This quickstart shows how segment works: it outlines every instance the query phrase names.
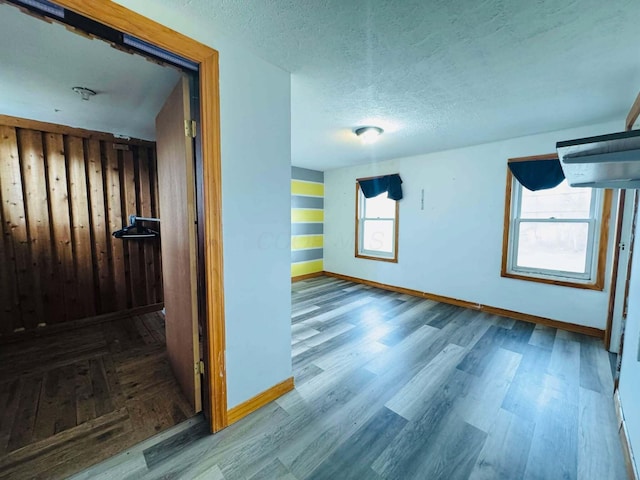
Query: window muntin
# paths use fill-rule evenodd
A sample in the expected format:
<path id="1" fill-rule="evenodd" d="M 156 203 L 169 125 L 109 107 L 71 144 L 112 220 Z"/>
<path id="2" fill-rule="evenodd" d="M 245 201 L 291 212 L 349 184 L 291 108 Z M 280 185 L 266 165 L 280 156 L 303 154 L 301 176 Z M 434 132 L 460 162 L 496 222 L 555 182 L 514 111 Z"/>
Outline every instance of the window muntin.
<path id="1" fill-rule="evenodd" d="M 602 289 L 599 272 L 605 265 L 598 265 L 600 242 L 604 238 L 606 244 L 607 235 L 601 235 L 607 226 L 602 224 L 604 191 L 600 189 L 580 188 L 570 188 L 565 180 L 555 188 L 533 192 L 526 189 L 509 173 L 509 182 L 511 187 L 509 224 L 504 226 L 508 229 L 508 243 L 503 264 L 503 276 L 542 281 L 571 286 Z"/>
<path id="2" fill-rule="evenodd" d="M 378 196 L 366 199 L 358 185 L 357 190 L 356 248 L 356 257 L 397 262 L 397 246 L 398 206 L 397 201 L 387 198 L 387 192 L 383 192 Z"/>

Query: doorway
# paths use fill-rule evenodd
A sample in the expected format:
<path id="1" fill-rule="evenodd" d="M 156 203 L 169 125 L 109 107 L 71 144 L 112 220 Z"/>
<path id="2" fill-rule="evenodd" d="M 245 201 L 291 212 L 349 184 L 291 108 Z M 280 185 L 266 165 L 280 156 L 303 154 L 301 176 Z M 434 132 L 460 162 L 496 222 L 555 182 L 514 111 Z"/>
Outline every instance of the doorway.
<path id="1" fill-rule="evenodd" d="M 606 348 L 612 353 L 619 354 L 624 322 L 626 315 L 627 294 L 632 246 L 634 231 L 635 210 L 637 209 L 635 193 L 619 190 L 618 222 L 616 224 L 616 235 L 614 248 L 618 250 L 614 254 L 615 267 L 613 272 L 612 285 L 610 296 L 610 312 L 605 337 Z"/>
<path id="2" fill-rule="evenodd" d="M 222 428 L 226 423 L 226 392 L 220 390 L 220 384 L 224 385 L 224 358 L 218 354 L 216 348 L 211 348 L 210 345 L 205 346 L 204 353 L 201 357 L 199 350 L 199 330 L 198 328 L 197 321 L 192 324 L 191 332 L 188 336 L 191 344 L 191 357 L 187 363 L 183 362 L 182 366 L 187 365 L 186 374 L 182 376 L 186 378 L 191 377 L 191 388 L 185 388 L 184 383 L 180 377 L 179 368 L 176 367 L 182 359 L 172 359 L 170 354 L 169 359 L 172 364 L 173 369 L 179 382 L 183 385 L 183 389 L 189 398 L 192 410 L 200 410 L 201 398 L 198 392 L 200 376 L 203 371 L 208 372 L 205 376 L 205 405 L 208 405 L 205 412 L 211 419 L 212 430 Z M 212 233 L 219 233 L 219 216 L 216 211 L 204 209 L 202 214 L 198 216 L 195 211 L 195 208 L 191 208 L 180 214 L 174 215 L 175 222 L 170 222 L 168 233 L 166 227 L 164 228 L 163 237 L 170 238 L 172 232 L 177 233 L 176 238 L 182 237 L 185 232 L 192 239 L 188 242 L 192 247 L 195 243 L 195 233 L 188 233 L 194 230 L 195 219 L 198 217 L 204 218 L 205 222 L 199 222 L 199 227 L 202 226 L 206 231 L 205 235 L 209 235 L 208 240 Z M 196 300 L 198 296 L 196 289 L 191 287 L 195 287 L 197 280 L 194 281 L 194 274 L 193 269 L 184 269 L 185 262 L 175 262 L 178 266 L 177 270 L 174 267 L 175 278 L 180 280 L 175 284 L 184 287 L 188 290 L 187 295 L 178 294 L 174 295 L 174 304 L 181 302 L 189 304 L 191 309 L 190 317 L 197 319 L 197 313 L 198 309 Z M 203 134 L 202 145 L 203 152 L 200 173 L 194 164 L 191 156 L 191 160 L 187 161 L 189 154 L 185 151 L 185 157 L 184 166 L 191 167 L 191 175 L 201 179 L 207 174 L 210 181 L 219 179 L 219 171 L 211 168 L 211 151 L 213 146 L 214 153 L 213 160 L 217 159 L 217 149 L 214 144 L 217 140 L 217 136 L 210 137 L 205 140 Z M 134 319 L 129 317 L 130 322 L 125 322 L 124 326 L 125 332 L 117 335 L 121 335 L 117 342 L 121 345 L 126 342 L 127 335 L 131 333 L 131 326 L 135 327 L 138 331 L 142 330 L 148 333 L 147 338 L 162 338 L 162 336 L 159 332 L 162 328 L 162 324 L 159 313 L 150 316 L 146 316 L 141 312 L 136 312 L 140 314 Z M 210 332 L 216 329 L 218 336 L 214 337 L 215 345 L 219 348 L 224 345 L 224 330 L 219 327 L 222 325 L 222 318 L 220 314 L 223 307 L 222 301 L 216 303 L 215 308 L 208 308 L 205 310 L 206 320 L 203 324 L 204 328 L 200 329 L 205 340 Z M 203 86 L 201 91 L 209 91 L 211 83 L 217 83 L 217 76 L 211 77 L 211 69 L 215 74 L 215 64 L 210 49 L 202 48 L 206 49 L 199 52 L 203 64 L 206 63 L 206 67 L 202 73 L 206 81 L 200 83 L 209 86 L 205 89 Z M 173 197 L 175 201 L 172 203 L 168 203 L 169 207 L 162 209 L 162 205 L 160 205 L 165 197 L 161 195 L 156 198 L 161 210 L 168 214 L 168 211 L 171 205 L 178 205 L 188 207 L 194 207 L 196 195 L 195 190 L 195 180 L 192 176 L 191 191 L 186 191 L 186 195 L 191 197 L 183 201 L 168 194 L 167 198 Z M 221 269 L 217 263 L 214 274 L 211 277 L 213 281 L 209 281 L 205 284 L 208 300 L 212 298 L 222 299 L 221 284 L 216 285 L 216 279 L 221 280 Z M 218 258 L 221 257 L 221 245 L 206 241 L 201 243 L 205 245 L 206 254 L 204 264 L 208 271 L 212 269 L 211 261 L 217 257 L 211 252 L 216 252 Z M 216 101 L 209 104 L 204 113 L 201 127 L 204 131 L 206 125 L 210 127 L 212 118 L 216 119 L 217 111 L 211 111 L 211 107 L 217 105 L 217 96 Z M 126 146 L 127 139 L 121 139 L 121 141 L 115 142 L 114 145 L 118 144 L 117 155 L 121 155 L 118 168 L 124 168 L 125 163 L 121 160 L 125 155 L 129 155 L 130 150 L 121 147 Z M 169 170 L 164 176 L 172 179 L 164 183 L 170 188 L 176 184 L 176 172 Z M 197 258 L 194 254 L 195 248 L 191 248 L 188 254 L 189 260 L 185 263 L 191 267 L 197 262 Z M 129 280 L 132 285 L 138 283 L 132 280 L 136 278 L 136 272 L 130 268 L 125 273 L 125 277 Z M 133 187 L 129 192 L 136 192 L 131 196 L 136 198 L 140 196 L 139 187 L 139 181 L 133 180 Z M 138 369 L 137 374 L 143 376 L 153 373 L 146 364 L 143 368 Z M 213 193 L 208 191 L 205 201 L 211 201 L 219 192 L 219 183 Z M 132 245 L 131 252 L 129 246 L 123 249 L 129 251 L 129 256 L 132 257 L 132 251 L 144 251 L 144 247 L 140 247 L 140 245 Z M 192 140 L 185 142 L 184 129 L 184 122 L 178 126 L 182 135 L 182 142 L 187 147 Z M 142 167 L 140 161 L 132 167 L 133 174 L 139 174 Z M 79 141 L 84 146 L 91 144 L 91 133 L 88 137 Z M 180 94 L 182 98 L 189 97 L 188 89 L 181 88 Z M 168 295 L 165 289 L 164 295 L 167 306 L 167 314 L 171 315 L 171 309 L 167 300 Z M 134 202 L 133 204 L 135 213 L 141 213 L 143 217 L 149 216 L 143 211 L 138 209 Z M 159 164 L 163 162 L 161 159 L 162 155 L 159 150 L 157 157 Z M 163 167 L 159 165 L 158 174 L 158 180 L 162 176 L 161 171 Z M 126 216 L 132 212 L 121 212 L 121 216 L 126 220 Z M 184 87 L 185 82 L 182 78 L 177 85 Z M 74 264 L 76 267 L 81 266 L 82 262 L 76 260 Z M 189 329 L 180 328 L 176 331 L 183 332 Z M 103 187 L 107 186 L 109 182 L 103 181 L 102 183 Z M 61 139 L 65 147 L 68 140 Z M 68 187 L 74 182 L 65 181 Z M 109 328 L 109 333 L 113 333 L 116 329 Z M 45 130 L 41 130 L 41 134 L 46 136 Z M 199 361 L 200 357 L 204 360 L 204 365 Z M 31 366 L 27 370 L 32 371 L 35 367 Z M 215 381 L 208 381 L 211 377 L 215 378 Z M 211 392 L 221 392 L 212 396 Z M 220 410 L 224 410 L 224 415 L 220 415 Z M 109 368 L 103 366 L 103 370 L 107 371 Z M 216 376 L 210 374 L 214 372 L 218 372 Z M 170 163 L 169 168 L 176 167 Z M 18 128 L 27 129 L 23 125 Z M 64 137 L 64 133 L 56 133 L 58 134 Z M 218 290 L 214 289 L 217 286 L 221 288 Z M 176 316 L 183 318 L 182 314 Z M 125 203 L 130 204 L 125 198 Z M 50 210 L 49 206 L 44 210 Z M 175 258 L 171 254 L 170 259 Z M 164 270 L 168 270 L 164 264 Z M 173 341 L 174 335 L 170 335 Z M 141 383 L 138 380 L 133 383 Z M 126 223 L 123 221 L 121 227 Z M 166 287 L 168 282 L 164 281 Z M 84 300 L 80 295 L 78 298 Z M 207 301 L 205 307 L 209 306 Z M 167 136 L 163 134 L 163 139 Z M 108 167 L 107 169 L 102 171 L 109 171 Z M 219 202 L 217 208 L 219 212 Z M 73 206 L 69 208 L 73 211 Z M 151 210 L 150 215 L 154 215 Z M 156 337 L 153 332 L 158 334 Z M 146 177 L 143 174 L 141 178 Z M 126 242 L 132 242 L 131 239 Z M 179 89 L 177 87 L 174 92 Z M 207 56 L 202 56 L 206 53 Z M 90 9 L 96 5 L 88 8 Z M 56 149 L 49 149 L 52 151 Z M 181 221 L 185 223 L 180 224 Z"/>

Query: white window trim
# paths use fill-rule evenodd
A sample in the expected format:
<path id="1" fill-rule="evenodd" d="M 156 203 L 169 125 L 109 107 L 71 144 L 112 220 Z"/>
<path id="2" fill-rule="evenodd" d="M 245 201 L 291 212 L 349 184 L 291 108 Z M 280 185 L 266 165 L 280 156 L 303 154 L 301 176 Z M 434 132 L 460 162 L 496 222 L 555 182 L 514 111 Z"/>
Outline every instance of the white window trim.
<path id="1" fill-rule="evenodd" d="M 592 189 L 592 194 L 589 217 L 584 219 L 550 218 L 520 219 L 522 189 L 524 188 L 516 178 L 512 176 L 511 191 L 511 199 L 506 273 L 518 276 L 552 280 L 588 285 L 594 284 L 597 280 L 599 266 L 598 261 L 601 224 L 603 216 L 604 190 L 600 189 Z M 586 264 L 586 273 L 581 273 L 537 268 L 520 267 L 516 265 L 517 259 L 517 248 L 519 236 L 519 224 L 528 222 L 535 223 L 585 223 L 589 225 L 587 245 Z"/>
<path id="2" fill-rule="evenodd" d="M 383 260 L 393 262 L 397 262 L 397 241 L 398 235 L 396 231 L 399 225 L 397 202 L 395 212 L 397 217 L 366 217 L 366 197 L 357 183 L 357 227 L 356 237 L 356 257 L 378 260 Z M 392 252 L 390 253 L 374 250 L 368 250 L 364 249 L 364 224 L 366 220 L 385 221 L 390 221 L 393 227 L 392 232 Z"/>

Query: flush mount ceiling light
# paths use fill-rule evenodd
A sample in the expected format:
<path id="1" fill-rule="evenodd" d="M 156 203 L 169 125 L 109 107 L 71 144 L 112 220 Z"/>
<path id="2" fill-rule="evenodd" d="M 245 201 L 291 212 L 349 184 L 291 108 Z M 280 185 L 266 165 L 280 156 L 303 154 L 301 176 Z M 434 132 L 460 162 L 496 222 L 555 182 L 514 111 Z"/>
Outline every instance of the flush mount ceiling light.
<path id="1" fill-rule="evenodd" d="M 88 101 L 91 97 L 96 95 L 96 91 L 89 89 L 85 87 L 73 87 L 72 89 L 75 93 L 79 94 L 84 101 Z"/>
<path id="2" fill-rule="evenodd" d="M 362 141 L 365 144 L 369 144 L 375 142 L 378 138 L 383 132 L 382 128 L 374 126 L 366 126 L 360 127 L 355 129 L 354 132 Z"/>

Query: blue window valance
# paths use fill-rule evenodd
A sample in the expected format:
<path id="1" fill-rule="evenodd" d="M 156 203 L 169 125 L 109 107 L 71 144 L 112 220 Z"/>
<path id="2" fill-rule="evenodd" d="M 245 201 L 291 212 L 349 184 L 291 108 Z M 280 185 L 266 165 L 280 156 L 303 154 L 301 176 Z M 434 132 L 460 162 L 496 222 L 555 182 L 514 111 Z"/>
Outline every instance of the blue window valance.
<path id="1" fill-rule="evenodd" d="M 517 180 L 526 188 L 532 191 L 554 188 L 560 184 L 565 178 L 560 162 L 556 157 L 549 159 L 537 159 L 527 160 L 509 161 L 508 166 L 510 170 Z"/>
<path id="2" fill-rule="evenodd" d="M 399 175 L 399 173 L 367 179 L 359 179 L 358 182 L 365 198 L 371 198 L 379 195 L 384 192 L 387 192 L 388 199 L 397 200 L 401 200 L 403 196 L 401 184 L 403 183 Z"/>

